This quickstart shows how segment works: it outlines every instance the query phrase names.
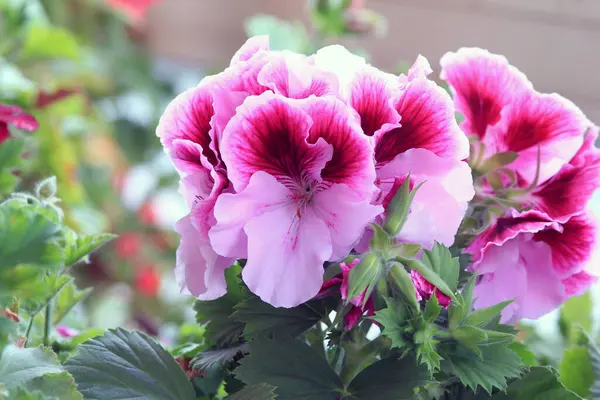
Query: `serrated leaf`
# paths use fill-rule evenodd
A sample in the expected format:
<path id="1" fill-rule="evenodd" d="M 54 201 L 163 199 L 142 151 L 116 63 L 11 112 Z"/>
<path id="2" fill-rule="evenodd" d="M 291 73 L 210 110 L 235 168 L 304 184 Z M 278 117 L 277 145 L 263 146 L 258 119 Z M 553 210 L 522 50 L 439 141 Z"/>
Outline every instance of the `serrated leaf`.
<path id="1" fill-rule="evenodd" d="M 463 321 L 466 315 L 471 311 L 472 305 L 472 295 L 475 282 L 475 276 L 471 276 L 464 287 L 462 291 L 458 297 L 459 301 L 455 301 L 451 303 L 448 309 L 449 321 L 449 328 L 452 330 L 456 329 Z"/>
<path id="2" fill-rule="evenodd" d="M 31 264 L 49 268 L 61 267 L 63 259 L 63 254 L 54 241 L 61 236 L 61 226 L 46 216 L 38 207 L 18 201 L 6 201 L 0 205 L 0 270 L 15 266 L 19 264 Z"/>
<path id="3" fill-rule="evenodd" d="M 272 400 L 276 399 L 275 392 L 275 387 L 265 384 L 248 385 L 238 392 L 230 396 L 226 397 L 226 400 Z"/>
<path id="4" fill-rule="evenodd" d="M 387 307 L 383 309 L 376 311 L 375 316 L 371 318 L 382 326 L 382 334 L 387 337 L 392 341 L 392 347 L 403 348 L 406 343 L 404 336 L 406 324 L 406 320 L 409 316 L 408 312 L 403 304 L 395 299 L 386 299 Z"/>
<path id="5" fill-rule="evenodd" d="M 466 317 L 464 321 L 466 324 L 478 326 L 484 326 L 488 324 L 492 320 L 500 315 L 502 310 L 511 303 L 514 301 L 512 300 L 508 300 L 495 305 L 490 307 L 478 309 L 472 312 Z"/>
<path id="6" fill-rule="evenodd" d="M 194 305 L 194 309 L 196 312 L 196 321 L 202 324 L 206 324 L 206 338 L 215 342 L 218 347 L 226 347 L 233 342 L 237 342 L 242 334 L 244 327 L 243 323 L 231 317 L 235 310 L 235 306 L 242 302 L 247 297 L 247 293 L 244 288 L 238 276 L 242 268 L 237 264 L 235 264 L 225 271 L 225 275 L 227 283 L 227 293 L 223 296 L 215 300 L 209 301 L 203 301 L 197 300 Z"/>
<path id="7" fill-rule="evenodd" d="M 62 321 L 63 318 L 81 301 L 88 295 L 90 294 L 93 289 L 89 288 L 80 291 L 76 286 L 73 280 L 69 280 L 69 282 L 61 288 L 54 300 L 53 304 L 54 308 L 53 314 L 53 324 L 55 325 Z"/>
<path id="8" fill-rule="evenodd" d="M 504 345 L 485 346 L 481 347 L 481 358 L 469 348 L 459 345 L 451 347 L 439 349 L 439 352 L 444 359 L 441 363 L 441 369 L 447 374 L 454 375 L 467 387 L 476 392 L 480 385 L 486 392 L 491 393 L 494 388 L 502 390 L 506 389 L 507 385 L 507 379 L 518 377 L 521 373 L 523 366 L 521 360 L 517 355 Z"/>
<path id="9" fill-rule="evenodd" d="M 493 396 L 493 400 L 581 400 L 581 398 L 567 389 L 559 382 L 558 377 L 554 369 L 550 367 L 532 367 L 522 378 L 512 381 L 508 387 L 506 394 L 500 393 Z"/>
<path id="10" fill-rule="evenodd" d="M 240 366 L 234 370 L 236 377 L 249 385 L 265 383 L 276 387 L 277 400 L 337 400 L 343 387 L 341 379 L 329 365 L 326 360 L 317 354 L 311 347 L 300 341 L 287 336 L 277 337 L 269 338 L 262 337 L 251 343 L 251 353 L 243 359 Z"/>
<path id="11" fill-rule="evenodd" d="M 437 346 L 439 342 L 438 340 L 434 339 L 434 335 L 437 329 L 434 324 L 429 324 L 426 329 L 416 332 L 413 338 L 416 345 L 416 353 L 419 363 L 426 365 L 432 377 L 439 369 L 442 358 L 437 352 Z"/>
<path id="12" fill-rule="evenodd" d="M 525 345 L 519 342 L 513 342 L 507 346 L 520 357 L 524 365 L 529 366 L 537 366 L 538 364 L 536 355 Z"/>
<path id="13" fill-rule="evenodd" d="M 231 318 L 244 324 L 244 335 L 247 339 L 274 333 L 290 335 L 294 337 L 304 332 L 316 324 L 327 314 L 322 301 L 314 301 L 292 308 L 277 308 L 261 300 L 255 296 L 251 296 L 234 307 L 236 311 L 232 314 Z"/>
<path id="14" fill-rule="evenodd" d="M 43 276 L 35 281 L 35 291 L 27 291 L 19 290 L 22 300 L 19 306 L 29 314 L 35 315 L 41 311 L 56 295 L 63 287 L 73 280 L 73 278 L 67 275 L 59 275 L 57 272 L 52 274 Z"/>
<path id="15" fill-rule="evenodd" d="M 70 266 L 80 261 L 109 241 L 115 238 L 117 235 L 102 233 L 104 234 L 94 234 L 77 237 L 74 241 L 68 244 L 65 249 L 65 265 Z"/>
<path id="16" fill-rule="evenodd" d="M 22 388 L 15 388 L 8 391 L 6 397 L 0 397 L 4 400 L 61 400 L 60 398 L 52 396 L 53 397 L 47 396 L 39 392 L 34 392 L 28 391 Z M 0 396 L 2 396 L 1 387 L 0 388 Z"/>
<path id="17" fill-rule="evenodd" d="M 75 356 L 67 360 L 65 367 L 74 377 L 78 388 L 83 395 L 84 399 L 123 400 L 133 399 L 192 400 L 196 399 L 193 387 L 184 372 L 169 353 L 149 337 L 139 332 L 129 332 L 120 328 L 107 330 L 104 336 L 98 336 L 87 341 L 80 345 Z"/>
<path id="18" fill-rule="evenodd" d="M 400 359 L 392 357 L 377 361 L 365 369 L 354 378 L 349 385 L 347 390 L 351 395 L 350 399 L 365 400 L 391 400 L 414 399 L 414 389 L 429 382 L 429 375 L 426 368 L 422 365 L 418 365 L 414 357 L 406 356 Z"/>
<path id="19" fill-rule="evenodd" d="M 57 359 L 56 354 L 49 349 L 44 347 L 30 348 L 20 348 L 11 345 L 6 347 L 0 360 L 0 383 L 5 385 L 7 389 L 20 388 L 30 391 L 38 391 L 46 395 L 66 400 L 82 400 L 81 394 L 77 392 L 72 376 L 65 371 Z"/>
<path id="20" fill-rule="evenodd" d="M 442 306 L 440 306 L 436 296 L 434 295 L 427 300 L 425 308 L 423 312 L 423 317 L 426 322 L 430 323 L 435 321 L 439 315 L 442 309 Z"/>
<path id="21" fill-rule="evenodd" d="M 456 291 L 458 283 L 460 268 L 460 264 L 458 258 L 453 258 L 449 249 L 443 245 L 437 242 L 436 242 L 431 250 L 424 250 L 421 258 L 422 262 L 438 275 L 446 284 L 452 292 Z"/>
<path id="22" fill-rule="evenodd" d="M 215 366 L 222 367 L 229 362 L 233 360 L 236 355 L 241 354 L 245 354 L 249 352 L 249 345 L 246 343 L 238 345 L 229 348 L 210 350 L 199 353 L 192 362 L 195 368 L 199 370 L 205 370 Z"/>
<path id="23" fill-rule="evenodd" d="M 590 388 L 594 382 L 595 378 L 587 347 L 580 346 L 564 350 L 560 366 L 560 380 L 566 388 L 585 398 L 589 396 L 590 392 Z"/>
<path id="24" fill-rule="evenodd" d="M 37 59 L 45 59 L 66 58 L 76 60 L 80 59 L 80 48 L 74 36 L 66 29 L 45 24 L 31 24 L 28 28 L 22 50 L 22 57 Z"/>

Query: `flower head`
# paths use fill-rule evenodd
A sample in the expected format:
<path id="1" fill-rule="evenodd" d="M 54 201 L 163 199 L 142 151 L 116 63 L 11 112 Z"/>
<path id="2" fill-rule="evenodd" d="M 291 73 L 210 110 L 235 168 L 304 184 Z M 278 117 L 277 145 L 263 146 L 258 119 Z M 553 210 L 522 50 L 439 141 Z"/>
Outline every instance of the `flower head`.
<path id="1" fill-rule="evenodd" d="M 410 274 L 415 287 L 416 297 L 419 302 L 423 299 L 429 299 L 434 292 L 439 304 L 445 308 L 449 306 L 451 302 L 451 298 L 442 292 L 438 289 L 415 270 L 411 270 Z"/>
<path id="2" fill-rule="evenodd" d="M 11 136 L 7 125 L 11 125 L 17 128 L 30 132 L 35 131 L 40 126 L 34 117 L 26 113 L 18 106 L 0 104 L 0 144 Z"/>

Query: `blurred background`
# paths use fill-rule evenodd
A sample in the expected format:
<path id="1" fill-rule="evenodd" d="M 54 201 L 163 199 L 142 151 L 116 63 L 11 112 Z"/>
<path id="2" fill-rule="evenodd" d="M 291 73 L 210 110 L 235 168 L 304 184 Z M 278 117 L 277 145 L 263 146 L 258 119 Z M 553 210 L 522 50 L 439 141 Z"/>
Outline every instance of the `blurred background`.
<path id="1" fill-rule="evenodd" d="M 70 226 L 84 232 L 111 231 L 121 236 L 92 256 L 89 264 L 77 267 L 80 287 L 95 287 L 79 311 L 71 314 L 65 323 L 74 329 L 122 326 L 140 329 L 159 337 L 167 344 L 181 342 L 181 335 L 197 335 L 190 299 L 180 295 L 172 275 L 178 239 L 171 226 L 188 211 L 177 191 L 177 177 L 154 132 L 159 117 L 170 100 L 178 93 L 198 83 L 206 75 L 222 70 L 249 35 L 270 34 L 272 48 L 309 53 L 326 44 L 339 43 L 368 58 L 374 65 L 393 73 L 404 72 L 421 53 L 430 60 L 436 77 L 439 73 L 438 60 L 443 53 L 465 46 L 479 46 L 504 55 L 526 73 L 539 91 L 558 92 L 576 102 L 595 123 L 600 122 L 600 80 L 595 79 L 599 60 L 596 46 L 600 41 L 600 2 L 596 0 L 285 0 L 0 0 L 0 99 L 0 103 L 19 104 L 40 121 L 40 129 L 31 135 L 21 189 L 28 190 L 42 177 L 55 175 Z M 590 299 L 574 305 L 575 314 L 586 313 Z M 548 324 L 550 334 L 561 329 L 561 324 Z M 528 330 L 531 339 L 541 334 Z M 557 314 L 547 317 L 556 322 Z"/>

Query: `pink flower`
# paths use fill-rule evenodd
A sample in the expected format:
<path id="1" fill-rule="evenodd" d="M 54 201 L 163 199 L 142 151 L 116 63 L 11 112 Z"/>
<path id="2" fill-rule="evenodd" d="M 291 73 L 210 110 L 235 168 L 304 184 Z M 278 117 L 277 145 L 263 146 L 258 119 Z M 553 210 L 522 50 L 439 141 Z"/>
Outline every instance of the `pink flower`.
<path id="1" fill-rule="evenodd" d="M 584 213 L 573 216 L 563 223 L 558 223 L 546 214 L 535 210 L 520 212 L 515 211 L 499 219 L 476 238 L 466 251 L 474 255 L 471 269 L 479 275 L 474 294 L 476 308 L 484 308 L 506 300 L 515 299 L 503 312 L 503 321 L 515 321 L 521 318 L 537 318 L 557 307 L 570 297 L 581 294 L 591 286 L 597 279 L 592 268 L 598 263 L 592 260 L 593 252 L 598 243 L 596 222 L 588 215 Z"/>
<path id="2" fill-rule="evenodd" d="M 215 206 L 216 225 L 210 231 L 211 244 L 222 256 L 243 257 L 247 255 L 247 263 L 242 272 L 243 279 L 249 288 L 266 302 L 276 306 L 293 307 L 314 297 L 322 286 L 323 262 L 342 258 L 348 254 L 366 226 L 383 208 L 370 204 L 375 174 L 370 142 L 362 133 L 353 113 L 344 103 L 331 97 L 327 98 L 312 97 L 302 100 L 289 99 L 270 93 L 264 93 L 260 96 L 248 98 L 229 123 L 223 136 L 222 155 L 236 194 L 221 194 Z M 246 244 L 247 252 L 239 251 L 242 244 Z"/>
<path id="3" fill-rule="evenodd" d="M 469 155 L 468 140 L 455 121 L 454 108 L 450 96 L 434 82 L 427 79 L 431 69 L 426 59 L 420 55 L 406 76 L 394 77 L 370 66 L 361 58 L 351 54 L 341 46 L 331 46 L 320 50 L 315 56 L 316 64 L 335 72 L 340 81 L 340 93 L 359 115 L 363 132 L 374 138 L 377 184 L 380 192 L 373 200 L 375 204 L 387 204 L 410 172 L 412 186 L 424 182 L 414 198 L 408 220 L 398 236 L 399 241 L 417 243 L 430 248 L 436 240 L 450 246 L 474 193 L 470 167 L 464 161 Z M 368 233 L 361 242 L 360 249 L 364 249 L 369 239 Z"/>
<path id="4" fill-rule="evenodd" d="M 411 276 L 413 283 L 415 287 L 416 297 L 419 302 L 423 299 L 429 299 L 434 292 L 439 304 L 445 308 L 449 306 L 451 302 L 451 298 L 437 289 L 437 288 L 423 277 L 415 270 L 411 270 Z"/>
<path id="5" fill-rule="evenodd" d="M 79 334 L 79 331 L 75 329 L 69 327 L 65 325 L 59 325 L 57 326 L 56 327 L 56 331 L 58 335 L 64 338 L 71 338 Z"/>
<path id="6" fill-rule="evenodd" d="M 152 4 L 158 2 L 155 0 L 106 0 L 107 4 L 111 7 L 123 13 L 132 21 L 136 23 L 142 22 L 146 15 L 148 10 Z"/>
<path id="7" fill-rule="evenodd" d="M 375 315 L 374 303 L 371 295 L 363 308 L 364 297 L 366 292 L 366 288 L 362 293 L 349 301 L 351 307 L 347 314 L 344 317 L 344 329 L 350 330 L 359 323 L 363 315 L 371 316 Z M 321 290 L 319 292 L 319 297 L 330 292 L 330 288 L 337 285 L 340 285 L 339 292 L 341 295 L 342 300 L 346 301 L 348 296 L 349 274 L 352 269 L 361 261 L 357 258 L 348 264 L 342 262 L 340 265 L 342 272 L 341 274 L 323 283 Z"/>
<path id="8" fill-rule="evenodd" d="M 463 48 L 455 53 L 448 53 L 441 58 L 442 71 L 441 77 L 449 83 L 455 95 L 455 103 L 458 111 L 462 113 L 465 119 L 462 126 L 466 133 L 477 136 L 485 146 L 485 155 L 490 156 L 497 152 L 514 151 L 520 156 L 510 166 L 528 182 L 533 181 L 537 167 L 538 145 L 541 150 L 541 164 L 539 182 L 543 182 L 555 174 L 572 158 L 583 143 L 583 133 L 592 125 L 579 109 L 571 102 L 556 94 L 542 94 L 534 91 L 531 84 L 521 72 L 509 64 L 505 58 L 477 48 Z"/>
<path id="9" fill-rule="evenodd" d="M 8 139 L 10 136 L 8 125 L 11 125 L 17 128 L 30 132 L 35 131 L 40 126 L 34 117 L 26 113 L 18 106 L 0 104 L 0 143 Z"/>

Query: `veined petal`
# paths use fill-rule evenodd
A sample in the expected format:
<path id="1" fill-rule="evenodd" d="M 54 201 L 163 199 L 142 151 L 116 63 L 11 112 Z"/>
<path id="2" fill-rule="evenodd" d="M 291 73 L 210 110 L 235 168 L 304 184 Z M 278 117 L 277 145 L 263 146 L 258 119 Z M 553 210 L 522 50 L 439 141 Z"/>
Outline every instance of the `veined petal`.
<path id="1" fill-rule="evenodd" d="M 512 104 L 504 108 L 500 122 L 491 128 L 486 139 L 486 147 L 494 148 L 500 151 L 508 151 L 517 152 L 519 156 L 516 161 L 511 164 L 511 168 L 517 169 L 522 177 L 529 182 L 534 179 L 537 167 L 538 145 L 541 150 L 541 162 L 539 174 L 539 182 L 543 182 L 555 174 L 566 164 L 571 160 L 583 143 L 585 131 L 592 125 L 578 108 L 568 100 L 556 94 L 539 94 L 535 93 L 528 97 L 522 96 L 514 100 Z"/>
<path id="2" fill-rule="evenodd" d="M 329 232 L 325 224 L 314 213 L 309 207 L 299 219 L 296 207 L 291 205 L 264 213 L 248 221 L 244 228 L 248 238 L 248 261 L 242 272 L 243 279 L 251 291 L 256 294 L 264 301 L 277 307 L 293 307 L 311 299 L 318 293 L 323 283 L 323 262 L 331 257 L 332 247 Z"/>
<path id="3" fill-rule="evenodd" d="M 454 107 L 448 94 L 443 89 L 433 82 L 425 79 L 417 79 L 408 83 L 396 103 L 395 107 L 401 117 L 401 126 L 388 131 L 376 136 L 375 157 L 378 164 L 389 162 L 398 155 L 410 149 L 419 148 L 426 149 L 441 157 L 461 160 L 467 158 L 469 153 L 469 146 L 467 138 L 457 125 L 454 114 Z"/>
<path id="4" fill-rule="evenodd" d="M 361 71 L 368 65 L 364 58 L 353 54 L 344 47 L 340 45 L 332 45 L 320 48 L 312 58 L 315 65 L 322 70 L 333 73 L 337 76 L 339 83 L 340 91 L 343 98 L 349 98 L 350 93 L 350 89 L 357 73 Z"/>
<path id="5" fill-rule="evenodd" d="M 506 58 L 478 48 L 462 48 L 455 52 L 448 52 L 439 60 L 442 67 L 441 78 L 449 83 L 453 91 L 457 110 L 465 117 L 462 127 L 467 134 L 472 134 L 482 138 L 486 135 L 487 128 L 494 125 L 500 120 L 502 109 L 513 102 L 524 93 L 532 90 L 532 86 L 523 73 L 508 63 Z"/>
<path id="6" fill-rule="evenodd" d="M 467 209 L 468 203 L 474 195 L 474 191 L 471 170 L 465 162 L 442 158 L 425 149 L 411 149 L 393 158 L 394 160 L 377 169 L 377 173 L 381 195 L 378 202 L 391 195 L 390 191 L 398 189 L 397 178 L 411 174 L 411 181 L 415 184 L 425 182 L 417 191 L 412 203 L 410 213 L 404 226 L 398 237 L 402 241 L 421 244 L 426 247 L 431 247 L 437 241 L 449 246 L 454 242 L 454 238 Z"/>
<path id="7" fill-rule="evenodd" d="M 321 172 L 322 179 L 333 183 L 345 184 L 354 189 L 357 195 L 362 198 L 371 198 L 375 176 L 375 169 L 373 157 L 373 147 L 370 140 L 363 135 L 354 115 L 344 103 L 332 97 L 326 98 L 311 98 L 302 102 L 302 107 L 309 115 L 312 121 L 308 139 L 309 143 L 317 143 L 320 139 L 331 145 L 333 151 L 332 156 Z"/>
<path id="8" fill-rule="evenodd" d="M 383 207 L 370 204 L 369 198 L 362 197 L 358 194 L 351 187 L 341 184 L 333 184 L 332 187 L 316 192 L 312 200 L 312 204 L 314 209 L 315 215 L 325 223 L 330 233 L 333 248 L 330 261 L 340 260 L 348 255 L 353 247 L 360 238 L 367 225 L 375 219 L 375 217 L 383 212 Z"/>
<path id="9" fill-rule="evenodd" d="M 292 181 L 295 185 L 299 182 L 309 184 L 320 179 L 320 172 L 332 156 L 332 147 L 321 138 L 314 143 L 306 142 L 311 124 L 311 119 L 307 113 L 287 99 L 268 92 L 258 96 L 248 97 L 226 128 L 222 144 L 222 157 L 228 168 L 229 178 L 238 192 L 244 189 L 255 172 L 263 171 L 283 181 Z"/>
<path id="10" fill-rule="evenodd" d="M 214 216 L 217 222 L 210 230 L 209 235 L 212 246 L 217 253 L 224 256 L 239 258 L 247 258 L 247 239 L 243 227 L 251 218 L 276 209 L 292 204 L 292 194 L 288 188 L 276 180 L 276 178 L 260 170 L 251 177 L 248 185 L 240 193 L 225 193 L 220 195 L 216 202 L 214 209 Z"/>
<path id="11" fill-rule="evenodd" d="M 433 72 L 433 71 L 426 57 L 419 54 L 416 60 L 411 67 L 408 72 L 408 81 L 411 81 L 415 79 L 424 79 Z"/>
<path id="12" fill-rule="evenodd" d="M 580 272 L 570 276 L 562 280 L 562 282 L 565 288 L 566 294 L 568 297 L 577 296 L 581 295 L 591 288 L 591 286 L 597 283 L 599 277 L 591 274 L 586 271 L 580 271 Z"/>
<path id="13" fill-rule="evenodd" d="M 255 54 L 261 50 L 268 51 L 270 48 L 268 35 L 260 35 L 249 38 L 235 54 L 232 58 L 230 65 L 232 65 L 247 61 Z"/>

